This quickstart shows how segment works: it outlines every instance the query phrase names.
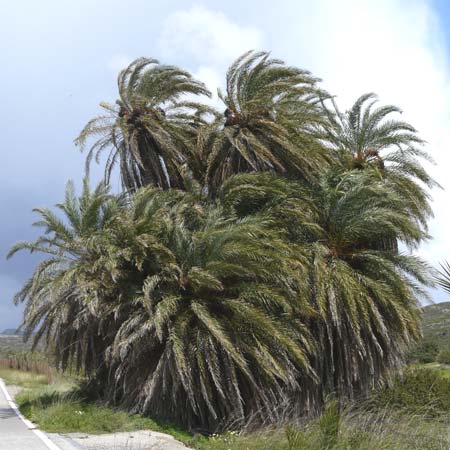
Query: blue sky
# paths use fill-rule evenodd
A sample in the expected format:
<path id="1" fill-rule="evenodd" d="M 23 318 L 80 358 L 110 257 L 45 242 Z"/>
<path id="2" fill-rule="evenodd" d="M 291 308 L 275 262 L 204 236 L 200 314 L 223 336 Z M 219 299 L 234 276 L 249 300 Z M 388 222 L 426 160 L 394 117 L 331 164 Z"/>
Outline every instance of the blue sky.
<path id="1" fill-rule="evenodd" d="M 363 92 L 376 91 L 383 102 L 396 104 L 404 109 L 404 117 L 415 125 L 428 142 L 428 150 L 438 164 L 430 169 L 438 180 L 447 190 L 433 193 L 436 217 L 429 228 L 435 239 L 418 252 L 435 264 L 450 254 L 449 164 L 450 160 L 450 71 L 448 61 L 450 10 L 447 0 L 315 0 L 245 1 L 129 0 L 17 0 L 13 2 L 0 1 L 0 129 L 1 133 L 0 206 L 2 212 L 0 240 L 0 329 L 19 325 L 22 309 L 11 306 L 12 297 L 32 270 L 37 257 L 23 254 L 7 262 L 4 257 L 12 242 L 34 238 L 32 207 L 53 205 L 61 199 L 66 181 L 71 178 L 79 184 L 84 172 L 84 156 L 75 148 L 73 141 L 85 122 L 100 111 L 99 102 L 116 100 L 116 73 L 133 59 L 140 56 L 150 56 L 188 69 L 214 89 L 222 83 L 224 70 L 234 58 L 250 48 L 271 50 L 273 55 L 311 71 L 322 79 L 324 88 L 337 95 L 343 108 Z M 98 167 L 92 173 L 93 181 L 100 179 L 102 169 Z M 435 301 L 447 300 L 442 292 L 434 292 Z"/>

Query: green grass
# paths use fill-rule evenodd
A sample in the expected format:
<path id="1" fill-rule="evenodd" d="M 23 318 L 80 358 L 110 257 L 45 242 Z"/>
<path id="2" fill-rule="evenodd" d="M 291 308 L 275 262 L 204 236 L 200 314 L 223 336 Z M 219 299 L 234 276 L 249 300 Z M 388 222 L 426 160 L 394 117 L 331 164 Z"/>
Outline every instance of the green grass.
<path id="1" fill-rule="evenodd" d="M 374 414 L 360 413 L 356 416 L 345 412 L 339 416 L 326 416 L 324 425 L 324 417 L 305 426 L 299 426 L 293 425 L 246 434 L 236 434 L 230 433 L 212 437 L 206 442 L 199 444 L 196 448 L 203 450 L 444 450 L 448 450 L 450 443 L 450 437 L 447 425 L 438 422 L 432 423 L 417 417 L 398 415 L 386 412 Z"/>
<path id="2" fill-rule="evenodd" d="M 434 363 L 423 364 L 422 367 L 437 371 L 440 376 L 447 379 L 450 379 L 450 365 L 445 364 L 441 364 L 436 362 Z"/>
<path id="3" fill-rule="evenodd" d="M 60 376 L 55 383 L 49 385 L 46 377 L 28 372 L 23 372 L 7 369 L 0 369 L 0 377 L 4 379 L 6 383 L 20 386 L 25 389 L 16 396 L 16 401 L 22 413 L 29 419 L 38 425 L 43 431 L 64 433 L 77 432 L 96 434 L 142 430 L 148 429 L 169 434 L 188 445 L 192 445 L 195 440 L 199 442 L 203 439 L 195 439 L 192 435 L 173 425 L 138 415 L 131 415 L 125 412 L 90 402 L 85 400 L 82 393 L 78 387 L 77 380 Z"/>
<path id="4" fill-rule="evenodd" d="M 0 358 L 5 358 L 12 354 L 15 354 L 25 352 L 29 352 L 31 349 L 31 342 L 24 342 L 23 337 L 15 335 L 0 335 Z"/>
<path id="5" fill-rule="evenodd" d="M 16 399 L 19 406 L 24 415 L 37 424 L 45 431 L 52 432 L 80 432 L 94 434 L 151 429 L 155 424 L 149 419 L 139 416 L 135 416 L 103 406 L 87 403 L 79 399 L 76 391 L 61 392 L 50 387 L 26 391 L 19 394 Z"/>
<path id="6" fill-rule="evenodd" d="M 26 387 L 16 398 L 22 412 L 42 429 L 49 432 L 80 432 L 93 434 L 150 429 L 172 435 L 178 440 L 193 448 L 200 450 L 395 450 L 442 450 L 450 448 L 449 420 L 443 417 L 438 420 L 430 421 L 417 414 L 411 414 L 390 408 L 373 410 L 362 408 L 340 412 L 332 401 L 325 412 L 319 419 L 303 424 L 291 424 L 249 433 L 231 432 L 207 437 L 195 436 L 175 426 L 138 415 L 133 415 L 94 403 L 86 401 L 75 380 L 61 378 L 54 384 L 48 385 L 42 376 L 16 371 L 0 370 L 0 376 L 10 383 Z M 426 366 L 433 373 L 444 373 L 446 377 L 450 369 L 436 365 Z"/>

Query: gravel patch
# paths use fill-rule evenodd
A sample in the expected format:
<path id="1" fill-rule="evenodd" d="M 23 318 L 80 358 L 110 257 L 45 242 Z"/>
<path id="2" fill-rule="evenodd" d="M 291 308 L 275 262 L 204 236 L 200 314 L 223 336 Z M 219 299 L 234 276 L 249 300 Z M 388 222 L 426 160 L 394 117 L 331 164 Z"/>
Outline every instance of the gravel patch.
<path id="1" fill-rule="evenodd" d="M 126 432 L 98 435 L 94 435 L 75 433 L 68 434 L 68 437 L 86 450 L 184 450 L 189 449 L 185 445 L 175 440 L 172 436 L 154 431 L 147 430 L 143 431 Z"/>

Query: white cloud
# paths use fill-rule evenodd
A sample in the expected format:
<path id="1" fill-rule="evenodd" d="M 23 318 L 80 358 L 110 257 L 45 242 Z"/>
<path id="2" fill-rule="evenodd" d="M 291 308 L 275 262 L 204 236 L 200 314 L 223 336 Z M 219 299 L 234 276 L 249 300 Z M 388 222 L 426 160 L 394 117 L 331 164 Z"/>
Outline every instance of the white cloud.
<path id="1" fill-rule="evenodd" d="M 262 35 L 258 29 L 250 27 L 243 27 L 233 22 L 222 12 L 209 10 L 199 6 L 194 6 L 187 10 L 180 10 L 173 13 L 166 19 L 159 41 L 159 45 L 163 53 L 169 57 L 180 57 L 187 58 L 195 64 L 199 65 L 206 64 L 216 66 L 227 64 L 232 60 L 249 49 L 255 49 L 261 47 Z"/>
<path id="2" fill-rule="evenodd" d="M 223 79 L 223 74 L 218 70 L 212 67 L 204 66 L 200 66 L 196 71 L 194 75 L 196 78 L 206 84 L 206 85 L 210 90 L 211 92 L 216 93 L 218 87 L 222 85 Z"/>
<path id="3" fill-rule="evenodd" d="M 114 54 L 107 62 L 107 67 L 115 73 L 117 73 L 123 70 L 124 69 L 132 62 L 132 58 L 128 55 L 120 53 L 116 54 Z"/>
<path id="4" fill-rule="evenodd" d="M 435 239 L 421 249 L 419 253 L 435 265 L 444 258 L 450 258 L 450 234 L 447 230 L 450 222 L 450 178 L 447 174 L 450 164 L 450 74 L 442 29 L 431 3 L 426 0 L 320 0 L 313 2 L 292 0 L 284 2 L 282 11 L 277 3 L 264 3 L 261 26 L 271 39 L 267 46 L 275 56 L 285 58 L 287 62 L 310 70 L 323 79 L 323 87 L 338 97 L 338 102 L 344 110 L 363 92 L 377 92 L 382 103 L 396 104 L 404 110 L 403 119 L 413 124 L 428 143 L 427 149 L 438 165 L 429 169 L 446 191 L 433 190 L 435 218 L 430 224 L 430 231 Z M 191 64 L 193 73 L 214 92 L 223 79 L 227 65 L 235 58 L 249 49 L 262 49 L 263 35 L 258 29 L 239 26 L 223 13 L 207 10 L 198 6 L 171 14 L 166 21 L 159 41 L 160 47 L 167 57 L 187 66 Z M 437 294 L 435 299 L 443 299 L 445 295 Z M 271 17 L 279 17 L 279 26 Z"/>
<path id="5" fill-rule="evenodd" d="M 204 83 L 212 94 L 211 99 L 204 99 L 204 102 L 212 106 L 220 109 L 222 106 L 222 101 L 217 97 L 218 88 L 223 87 L 224 81 L 223 71 L 222 71 L 217 68 L 205 66 L 200 66 L 193 74 L 194 78 Z"/>
<path id="6" fill-rule="evenodd" d="M 447 227 L 450 222 L 450 209 L 449 205 L 450 179 L 448 172 L 450 165 L 450 75 L 443 35 L 440 24 L 429 2 L 422 0 L 383 0 L 373 1 L 347 0 L 338 3 L 333 0 L 323 0 L 303 17 L 297 27 L 297 39 L 309 42 L 310 47 L 306 53 L 309 66 L 324 80 L 323 85 L 332 93 L 338 95 L 338 103 L 347 108 L 361 93 L 374 91 L 379 94 L 381 102 L 395 104 L 403 109 L 403 119 L 413 124 L 428 143 L 426 149 L 438 164 L 429 170 L 446 191 L 433 190 L 435 218 L 430 224 L 430 232 L 435 239 L 422 247 L 419 253 L 435 265 L 444 258 L 450 259 L 450 234 Z M 326 35 L 315 38 L 318 28 L 327 30 Z M 435 299 L 444 299 L 444 295 L 437 293 Z M 304 60 L 297 64 L 306 64 Z"/>
<path id="7" fill-rule="evenodd" d="M 183 61 L 192 71 L 195 77 L 206 84 L 214 96 L 210 103 L 216 106 L 220 104 L 216 95 L 218 87 L 223 87 L 226 69 L 231 62 L 239 56 L 249 50 L 261 48 L 263 39 L 261 31 L 256 28 L 241 26 L 232 21 L 222 12 L 210 10 L 200 6 L 193 6 L 189 9 L 176 11 L 168 16 L 164 23 L 162 32 L 158 40 L 159 47 L 162 53 L 167 60 Z"/>

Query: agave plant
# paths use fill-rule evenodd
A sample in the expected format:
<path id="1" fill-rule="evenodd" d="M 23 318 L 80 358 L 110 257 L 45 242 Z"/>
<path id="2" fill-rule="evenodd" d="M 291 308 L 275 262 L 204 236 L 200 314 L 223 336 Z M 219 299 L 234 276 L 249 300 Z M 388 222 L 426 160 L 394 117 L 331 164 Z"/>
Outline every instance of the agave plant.
<path id="1" fill-rule="evenodd" d="M 325 127 L 324 140 L 334 153 L 338 154 L 344 167 L 350 170 L 371 170 L 375 172 L 388 183 L 408 203 L 408 207 L 412 214 L 424 225 L 432 213 L 429 194 L 426 189 L 437 185 L 420 163 L 420 159 L 431 161 L 429 156 L 421 149 L 424 142 L 418 135 L 416 129 L 406 122 L 393 119 L 391 115 L 402 113 L 398 107 L 390 105 L 376 107 L 378 99 L 374 93 L 361 95 L 347 112 L 343 113 L 339 110 L 334 101 L 332 109 L 325 107 L 329 124 Z"/>
<path id="2" fill-rule="evenodd" d="M 310 179 L 326 159 L 326 152 L 317 139 L 315 129 L 322 119 L 321 110 L 318 106 L 319 90 L 316 85 L 317 80 L 304 70 L 287 66 L 280 60 L 270 58 L 267 52 L 248 52 L 236 60 L 230 67 L 227 74 L 226 94 L 218 93 L 225 106 L 223 117 L 202 128 L 199 134 L 203 157 L 208 159 L 207 182 L 211 189 L 217 191 L 223 181 L 232 175 L 240 172 L 269 171 Z"/>
<path id="3" fill-rule="evenodd" d="M 193 79 L 189 73 L 174 66 L 162 65 L 155 59 L 139 58 L 133 62 L 118 75 L 119 98 L 114 105 L 100 103 L 106 113 L 89 121 L 75 141 L 84 150 L 90 138 L 96 138 L 87 155 L 87 167 L 94 157 L 97 161 L 105 150 L 109 151 L 105 169 L 105 181 L 109 181 L 113 168 L 118 164 L 124 188 L 130 190 L 150 184 L 166 189 L 170 187 L 180 188 L 184 186 L 183 175 L 187 165 L 194 169 L 198 166 L 193 149 L 197 128 L 203 121 L 201 117 L 209 108 L 189 100 L 194 96 L 211 94 L 203 84 Z"/>

